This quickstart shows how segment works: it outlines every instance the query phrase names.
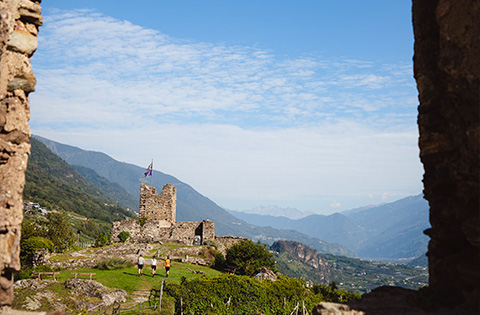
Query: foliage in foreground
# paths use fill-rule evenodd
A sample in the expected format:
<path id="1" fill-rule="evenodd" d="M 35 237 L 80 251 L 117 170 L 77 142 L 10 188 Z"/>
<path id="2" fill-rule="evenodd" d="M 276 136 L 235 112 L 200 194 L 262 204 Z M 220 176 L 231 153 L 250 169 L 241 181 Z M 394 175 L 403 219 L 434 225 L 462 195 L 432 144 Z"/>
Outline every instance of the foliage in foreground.
<path id="1" fill-rule="evenodd" d="M 324 289 L 330 293 L 325 295 L 318 289 L 314 291 L 306 288 L 303 280 L 293 278 L 281 277 L 275 282 L 267 280 L 261 282 L 256 279 L 243 276 L 227 275 L 222 275 L 215 277 L 204 277 L 191 280 L 183 280 L 181 284 L 166 284 L 165 291 L 176 300 L 176 309 L 179 313 L 181 299 L 182 299 L 183 314 L 254 314 L 259 313 L 267 315 L 272 314 L 290 314 L 295 307 L 305 305 L 306 309 L 312 309 L 318 302 L 340 300 L 345 301 L 349 299 L 359 299 L 359 295 L 351 293 L 348 295 L 341 291 L 333 289 Z"/>

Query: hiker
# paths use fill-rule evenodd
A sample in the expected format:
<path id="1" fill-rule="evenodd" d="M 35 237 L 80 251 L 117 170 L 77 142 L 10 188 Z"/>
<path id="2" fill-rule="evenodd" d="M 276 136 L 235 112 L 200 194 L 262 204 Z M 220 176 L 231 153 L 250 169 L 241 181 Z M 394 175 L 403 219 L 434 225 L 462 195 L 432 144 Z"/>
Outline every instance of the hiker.
<path id="1" fill-rule="evenodd" d="M 171 261 L 169 256 L 168 255 L 166 261 L 165 259 L 165 263 L 166 277 L 170 276 L 169 275 L 169 271 L 171 266 Z"/>
<path id="2" fill-rule="evenodd" d="M 142 254 L 141 253 L 138 259 L 138 276 L 141 277 L 139 276 L 143 275 L 143 273 L 144 259 Z"/>
<path id="3" fill-rule="evenodd" d="M 155 276 L 157 265 L 157 261 L 154 255 L 151 261 L 152 275 L 153 278 Z"/>

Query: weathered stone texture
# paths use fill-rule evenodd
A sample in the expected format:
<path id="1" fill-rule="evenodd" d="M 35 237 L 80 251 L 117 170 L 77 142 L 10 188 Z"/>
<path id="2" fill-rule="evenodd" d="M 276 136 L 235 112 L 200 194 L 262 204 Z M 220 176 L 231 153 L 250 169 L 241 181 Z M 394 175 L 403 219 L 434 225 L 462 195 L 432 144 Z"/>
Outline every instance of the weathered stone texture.
<path id="1" fill-rule="evenodd" d="M 30 147 L 29 141 L 30 133 L 28 122 L 30 114 L 28 94 L 34 90 L 35 80 L 29 58 L 35 51 L 37 47 L 37 40 L 38 28 L 42 23 L 40 1 L 18 0 L 1 0 L 0 5 L 0 147 L 0 288 L 0 308 L 4 308 L 11 304 L 13 298 L 12 273 L 20 269 L 19 254 L 19 249 L 21 222 L 23 218 L 22 203 L 22 196 L 25 179 L 25 173 Z"/>
<path id="2" fill-rule="evenodd" d="M 480 136 L 480 2 L 472 0 L 452 0 L 422 1 L 413 1 L 413 20 L 415 36 L 415 45 L 414 68 L 420 100 L 418 121 L 420 134 L 419 144 L 421 160 L 424 166 L 424 194 L 430 205 L 430 216 L 431 228 L 425 232 L 431 237 L 428 251 L 430 279 L 430 289 L 437 297 L 439 302 L 451 305 L 480 300 L 480 189 L 479 184 L 480 168 L 480 158 L 479 154 Z"/>
<path id="3" fill-rule="evenodd" d="M 215 236 L 215 242 L 217 245 L 217 249 L 225 255 L 228 248 L 232 247 L 234 245 L 243 240 L 247 240 L 249 239 L 243 237 L 229 236 Z"/>
<path id="4" fill-rule="evenodd" d="M 128 232 L 130 235 L 128 242 L 137 243 L 154 243 L 167 240 L 182 242 L 189 245 L 192 245 L 196 236 L 200 237 L 200 242 L 206 242 L 215 238 L 215 227 L 212 221 L 206 220 L 199 222 L 175 222 L 176 212 L 176 188 L 170 184 L 165 185 L 160 195 L 156 194 L 156 188 L 141 184 L 140 198 L 139 217 L 145 219 L 142 225 L 139 220 L 133 219 L 126 220 L 113 223 L 112 234 L 112 239 L 119 242 L 118 234 L 124 231 Z"/>
<path id="5" fill-rule="evenodd" d="M 174 223 L 176 220 L 176 187 L 170 184 L 165 185 L 160 195 L 156 194 L 156 188 L 141 184 L 140 194 L 139 217 L 142 218 L 147 218 L 150 220 L 158 220 L 156 221 L 164 220 L 169 223 Z"/>

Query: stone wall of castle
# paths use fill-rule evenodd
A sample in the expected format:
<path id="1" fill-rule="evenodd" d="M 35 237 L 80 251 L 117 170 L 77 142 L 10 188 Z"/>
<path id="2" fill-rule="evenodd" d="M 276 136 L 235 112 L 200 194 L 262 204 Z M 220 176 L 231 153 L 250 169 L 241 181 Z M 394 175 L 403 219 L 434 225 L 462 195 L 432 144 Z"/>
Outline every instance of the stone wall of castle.
<path id="1" fill-rule="evenodd" d="M 140 221 L 136 219 L 130 219 L 122 221 L 114 222 L 112 230 L 112 241 L 119 242 L 118 234 L 124 231 L 128 232 L 130 236 L 126 242 L 133 243 L 157 243 L 160 241 L 178 241 L 188 245 L 193 245 L 195 236 L 199 236 L 200 243 L 204 243 L 215 239 L 214 222 L 207 220 L 200 222 L 177 222 L 168 226 L 163 225 L 163 220 L 147 220 L 141 225 Z"/>
<path id="2" fill-rule="evenodd" d="M 141 183 L 140 197 L 139 218 L 144 220 L 131 219 L 113 223 L 112 234 L 112 240 L 119 242 L 118 234 L 124 231 L 128 232 L 130 235 L 128 242 L 137 243 L 155 243 L 161 241 L 178 241 L 189 245 L 193 244 L 195 238 L 197 237 L 201 243 L 207 242 L 215 239 L 215 229 L 214 222 L 207 220 L 200 222 L 175 222 L 176 214 L 176 188 L 169 183 L 164 186 L 161 195 L 157 194 L 155 188 Z"/>
<path id="3" fill-rule="evenodd" d="M 139 216 L 141 218 L 147 218 L 150 220 L 163 221 L 167 224 L 173 224 L 176 220 L 176 187 L 170 184 L 166 184 L 163 188 L 161 194 L 157 194 L 155 188 L 141 183 L 140 193 Z"/>
<path id="4" fill-rule="evenodd" d="M 0 146 L 0 288 L 0 308 L 10 306 L 13 299 L 13 272 L 20 270 L 19 251 L 21 224 L 23 217 L 23 203 L 22 196 L 25 180 L 25 175 L 30 147 L 29 141 L 30 133 L 28 122 L 30 115 L 28 94 L 34 91 L 36 82 L 30 62 L 30 58 L 36 50 L 38 29 L 42 24 L 40 1 L 18 0 L 1 0 L 0 5 Z"/>

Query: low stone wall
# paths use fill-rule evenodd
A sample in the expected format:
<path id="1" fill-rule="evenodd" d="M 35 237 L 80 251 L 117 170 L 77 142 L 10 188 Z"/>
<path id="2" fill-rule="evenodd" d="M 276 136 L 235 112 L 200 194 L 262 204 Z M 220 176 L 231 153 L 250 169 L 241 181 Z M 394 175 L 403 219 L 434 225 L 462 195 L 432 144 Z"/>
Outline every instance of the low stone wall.
<path id="1" fill-rule="evenodd" d="M 200 236 L 200 241 L 203 243 L 215 239 L 214 224 L 212 221 L 206 220 L 199 222 L 178 222 L 174 224 L 170 224 L 166 221 L 146 220 L 142 226 L 138 219 L 130 219 L 128 220 L 114 222 L 112 230 L 112 241 L 119 242 L 118 234 L 119 234 L 123 231 L 129 232 L 130 236 L 126 242 L 133 243 L 156 243 L 160 241 L 178 241 L 188 245 L 193 245 L 194 239 L 196 235 Z"/>

